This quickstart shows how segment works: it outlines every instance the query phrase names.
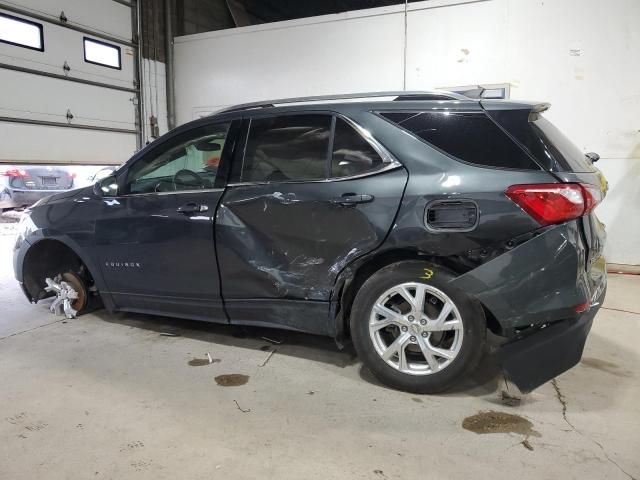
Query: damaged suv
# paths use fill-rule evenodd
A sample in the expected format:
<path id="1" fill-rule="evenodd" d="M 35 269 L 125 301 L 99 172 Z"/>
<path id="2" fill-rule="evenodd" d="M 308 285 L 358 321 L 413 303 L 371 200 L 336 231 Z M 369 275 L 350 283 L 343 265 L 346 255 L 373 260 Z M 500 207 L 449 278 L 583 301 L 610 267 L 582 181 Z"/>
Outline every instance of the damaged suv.
<path id="1" fill-rule="evenodd" d="M 499 350 L 505 373 L 523 391 L 529 391 L 578 363 L 593 319 L 605 295 L 604 228 L 592 211 L 605 195 L 606 183 L 593 165 L 595 154 L 585 155 L 571 143 L 543 116 L 548 104 L 473 99 L 445 92 L 388 93 L 281 100 L 233 107 L 179 127 L 136 153 L 127 163 L 92 187 L 54 195 L 33 206 L 22 219 L 14 253 L 15 276 L 31 302 L 55 296 L 51 309 L 71 317 L 104 305 L 110 311 L 138 312 L 241 325 L 269 326 L 332 336 L 341 345 L 351 339 L 363 363 L 385 384 L 407 391 L 429 393 L 446 390 L 478 365 L 489 331 L 505 338 Z"/>

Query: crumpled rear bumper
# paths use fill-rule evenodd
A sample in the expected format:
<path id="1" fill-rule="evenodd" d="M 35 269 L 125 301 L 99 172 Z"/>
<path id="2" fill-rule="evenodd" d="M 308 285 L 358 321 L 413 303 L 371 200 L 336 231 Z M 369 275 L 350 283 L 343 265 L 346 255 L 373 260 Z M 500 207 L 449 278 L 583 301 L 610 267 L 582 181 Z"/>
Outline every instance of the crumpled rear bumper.
<path id="1" fill-rule="evenodd" d="M 594 318 L 598 311 L 606 293 L 606 287 L 604 287 L 596 304 L 588 311 L 575 318 L 556 322 L 527 335 L 513 338 L 502 346 L 498 353 L 498 357 L 507 378 L 515 384 L 524 393 L 529 392 L 578 364 L 581 358 L 586 340 L 592 326 Z"/>
<path id="2" fill-rule="evenodd" d="M 452 285 L 476 297 L 499 323 L 501 334 L 508 339 L 499 352 L 503 368 L 508 378 L 524 392 L 530 391 L 574 366 L 580 361 L 585 342 L 595 316 L 605 296 L 607 281 L 605 260 L 600 250 L 591 250 L 585 242 L 580 225 L 576 220 L 546 229 L 530 240 L 453 280 Z"/>

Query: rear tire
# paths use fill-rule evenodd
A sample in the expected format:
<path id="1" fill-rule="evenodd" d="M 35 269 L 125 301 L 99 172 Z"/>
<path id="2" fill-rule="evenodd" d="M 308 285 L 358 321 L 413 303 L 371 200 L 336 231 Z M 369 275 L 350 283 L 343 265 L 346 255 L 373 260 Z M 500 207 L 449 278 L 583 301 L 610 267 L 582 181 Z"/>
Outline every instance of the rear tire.
<path id="1" fill-rule="evenodd" d="M 383 383 L 394 388 L 415 393 L 439 393 L 449 388 L 477 367 L 486 341 L 486 321 L 480 304 L 464 292 L 449 284 L 456 276 L 440 266 L 418 261 L 403 261 L 384 267 L 368 278 L 358 291 L 351 311 L 350 328 L 354 346 L 365 366 Z"/>

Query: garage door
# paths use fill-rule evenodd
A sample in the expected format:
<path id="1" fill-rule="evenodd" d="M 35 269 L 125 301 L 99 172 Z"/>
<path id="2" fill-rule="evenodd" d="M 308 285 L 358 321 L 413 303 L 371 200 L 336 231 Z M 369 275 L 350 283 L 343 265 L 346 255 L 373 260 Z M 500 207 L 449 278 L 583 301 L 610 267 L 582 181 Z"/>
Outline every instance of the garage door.
<path id="1" fill-rule="evenodd" d="M 21 0 L 17 2 L 0 2 L 0 163 L 121 164 L 140 146 L 138 126 L 137 48 L 132 42 L 132 18 L 136 12 L 126 0 Z"/>

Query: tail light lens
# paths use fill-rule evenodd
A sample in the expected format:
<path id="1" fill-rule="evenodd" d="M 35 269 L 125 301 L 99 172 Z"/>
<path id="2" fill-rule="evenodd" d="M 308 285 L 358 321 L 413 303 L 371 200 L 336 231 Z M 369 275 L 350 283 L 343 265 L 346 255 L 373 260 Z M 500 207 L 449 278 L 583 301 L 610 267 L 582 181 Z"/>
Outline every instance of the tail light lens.
<path id="1" fill-rule="evenodd" d="M 25 177 L 28 175 L 26 171 L 22 169 L 9 169 L 2 171 L 2 176 L 12 177 Z"/>
<path id="2" fill-rule="evenodd" d="M 505 194 L 531 216 L 542 225 L 548 225 L 562 223 L 577 218 L 591 212 L 602 199 L 602 194 L 599 188 L 591 185 L 574 183 L 554 183 L 550 184 L 536 184 L 514 185 L 508 188 Z"/>

